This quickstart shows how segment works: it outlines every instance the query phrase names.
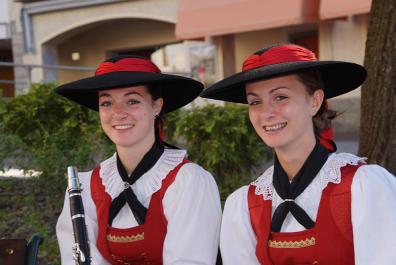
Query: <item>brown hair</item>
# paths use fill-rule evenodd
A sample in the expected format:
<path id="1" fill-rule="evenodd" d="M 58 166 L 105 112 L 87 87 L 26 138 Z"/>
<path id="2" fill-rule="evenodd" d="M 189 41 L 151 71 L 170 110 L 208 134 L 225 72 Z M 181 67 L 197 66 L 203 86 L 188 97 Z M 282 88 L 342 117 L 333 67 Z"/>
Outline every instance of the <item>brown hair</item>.
<path id="1" fill-rule="evenodd" d="M 164 116 L 163 107 L 162 109 L 158 115 L 157 116 L 155 120 L 154 127 L 155 125 L 155 134 L 156 138 L 162 142 L 162 140 L 160 137 L 161 131 L 163 127 L 164 123 Z M 147 85 L 147 90 L 148 92 L 151 96 L 153 101 L 157 100 L 157 99 L 162 97 L 161 94 L 161 89 L 158 87 L 150 85 Z"/>
<path id="2" fill-rule="evenodd" d="M 307 70 L 296 73 L 298 80 L 303 84 L 304 84 L 309 95 L 313 95 L 316 90 L 324 88 L 324 84 L 320 72 L 316 70 Z M 324 102 L 323 102 L 318 112 L 313 118 L 313 122 L 314 126 L 315 134 L 319 134 L 323 131 L 331 127 L 331 122 L 337 115 L 336 110 L 326 109 Z"/>

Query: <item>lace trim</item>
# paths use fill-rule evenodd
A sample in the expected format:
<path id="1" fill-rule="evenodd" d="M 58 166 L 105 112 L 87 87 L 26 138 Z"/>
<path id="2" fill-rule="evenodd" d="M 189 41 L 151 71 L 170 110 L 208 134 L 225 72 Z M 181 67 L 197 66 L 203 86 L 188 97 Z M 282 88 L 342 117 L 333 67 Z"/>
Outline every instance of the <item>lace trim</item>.
<path id="1" fill-rule="evenodd" d="M 319 172 L 316 178 L 319 180 L 320 186 L 323 190 L 329 183 L 333 183 L 338 184 L 341 182 L 341 168 L 347 165 L 358 165 L 359 161 L 364 163 L 367 158 L 363 157 L 359 157 L 352 154 L 346 153 L 340 153 L 338 154 L 332 154 L 328 159 L 322 168 Z M 272 200 L 274 189 L 272 182 L 273 176 L 273 166 L 271 166 L 258 178 L 250 184 L 256 187 L 255 192 L 256 195 L 263 195 L 264 200 Z"/>
<path id="2" fill-rule="evenodd" d="M 186 150 L 165 149 L 163 154 L 154 166 L 148 171 L 140 177 L 132 187 L 136 185 L 143 186 L 144 193 L 149 196 L 160 189 L 162 184 L 162 180 L 167 176 L 169 172 L 182 162 L 186 154 Z M 116 153 L 113 156 L 106 160 L 101 163 L 100 174 L 101 179 L 106 192 L 110 195 L 113 200 L 116 197 L 121 193 L 124 188 L 124 183 L 118 172 L 117 168 L 116 157 Z"/>
<path id="3" fill-rule="evenodd" d="M 256 186 L 255 193 L 257 195 L 263 195 L 265 201 L 266 200 L 270 200 L 272 199 L 273 191 L 273 183 L 272 185 L 273 176 L 274 166 L 272 166 L 266 170 L 262 175 L 253 182 L 252 181 L 251 185 Z"/>

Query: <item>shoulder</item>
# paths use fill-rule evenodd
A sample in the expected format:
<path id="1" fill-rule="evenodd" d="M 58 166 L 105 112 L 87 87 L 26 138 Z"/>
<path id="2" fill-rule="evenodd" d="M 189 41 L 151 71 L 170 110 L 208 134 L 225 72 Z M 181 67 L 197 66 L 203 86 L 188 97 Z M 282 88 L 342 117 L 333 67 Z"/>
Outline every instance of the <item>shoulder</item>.
<path id="1" fill-rule="evenodd" d="M 191 208 L 192 205 L 197 209 L 206 209 L 202 212 L 208 212 L 215 211 L 217 216 L 221 216 L 221 210 L 220 197 L 217 185 L 212 175 L 202 167 L 192 162 L 189 162 L 182 165 L 177 173 L 176 178 L 166 191 L 164 199 L 164 208 L 168 215 L 171 208 L 178 207 L 182 207 Z"/>
<path id="2" fill-rule="evenodd" d="M 365 162 L 367 158 L 363 157 L 360 157 L 353 154 L 347 153 L 335 153 L 330 155 L 325 164 L 323 167 L 324 170 L 331 171 L 338 170 L 343 167 L 349 165 L 357 165 L 361 163 L 365 163 Z"/>
<path id="3" fill-rule="evenodd" d="M 212 185 L 216 185 L 214 178 L 211 173 L 199 165 L 195 163 L 191 162 L 187 162 L 181 166 L 177 174 L 176 178 L 176 182 L 188 185 L 201 184 L 207 183 Z"/>
<path id="4" fill-rule="evenodd" d="M 179 171 L 180 174 L 188 176 L 195 176 L 202 177 L 200 176 L 208 177 L 212 177 L 212 174 L 201 166 L 193 162 L 190 162 L 190 161 L 182 165 Z"/>
<path id="5" fill-rule="evenodd" d="M 358 156 L 348 153 L 340 153 L 338 154 L 334 154 L 330 156 L 324 167 L 326 172 L 335 172 L 339 174 L 341 168 L 350 165 L 355 166 L 360 165 L 356 172 L 355 171 L 354 181 L 357 180 L 367 181 L 371 182 L 386 181 L 394 182 L 396 179 L 391 173 L 384 168 L 379 165 L 375 164 L 367 164 L 366 162 L 367 158 Z"/>
<path id="6" fill-rule="evenodd" d="M 250 185 L 246 185 L 239 188 L 230 194 L 227 198 L 225 204 L 225 211 L 227 207 L 228 208 L 232 209 L 239 208 L 246 206 L 247 206 L 247 198 Z"/>
<path id="7" fill-rule="evenodd" d="M 247 199 L 249 187 L 249 185 L 245 185 L 236 190 L 227 197 L 224 207 L 223 216 L 223 218 L 229 220 L 227 221 L 235 220 L 233 221 L 238 220 L 248 213 L 248 204 Z"/>
<path id="8" fill-rule="evenodd" d="M 360 174 L 368 176 L 379 175 L 390 176 L 394 177 L 388 170 L 381 166 L 376 164 L 367 164 L 363 165 L 358 169 L 356 174 Z"/>
<path id="9" fill-rule="evenodd" d="M 363 186 L 379 187 L 388 188 L 392 186 L 396 188 L 396 178 L 388 171 L 384 168 L 378 165 L 374 164 L 367 164 L 359 167 L 355 174 L 354 178 L 354 182 L 360 186 L 365 185 Z"/>
<path id="10" fill-rule="evenodd" d="M 349 166 L 356 166 L 362 163 L 365 163 L 366 158 L 357 156 L 349 153 L 334 153 L 329 156 L 327 160 L 319 172 L 317 177 L 313 183 L 322 190 L 330 183 L 337 184 L 341 183 L 342 173 L 342 168 Z"/>
<path id="11" fill-rule="evenodd" d="M 174 170 L 177 169 L 175 178 L 174 179 L 167 190 L 166 195 L 172 195 L 182 196 L 185 194 L 191 194 L 187 196 L 205 196 L 209 193 L 212 193 L 218 195 L 218 189 L 215 180 L 210 172 L 209 172 L 199 165 L 190 161 L 185 161 L 186 150 L 166 149 L 162 160 L 161 165 L 153 169 L 160 178 L 162 180 Z M 179 169 L 178 166 L 182 163 L 183 163 Z"/>

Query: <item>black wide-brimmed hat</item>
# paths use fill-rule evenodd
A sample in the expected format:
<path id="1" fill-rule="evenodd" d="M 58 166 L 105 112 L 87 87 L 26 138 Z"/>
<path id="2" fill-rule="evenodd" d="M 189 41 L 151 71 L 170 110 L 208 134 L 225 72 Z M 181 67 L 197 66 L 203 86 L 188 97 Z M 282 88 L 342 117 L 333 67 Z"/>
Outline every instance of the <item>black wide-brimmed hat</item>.
<path id="1" fill-rule="evenodd" d="M 203 89 L 203 84 L 193 79 L 181 76 L 168 74 L 163 74 L 156 65 L 149 60 L 143 58 L 132 56 L 122 56 L 109 59 L 99 65 L 95 72 L 94 76 L 61 85 L 55 89 L 56 92 L 69 99 L 94 110 L 98 111 L 98 91 L 103 90 L 120 88 L 134 86 L 145 85 L 160 89 L 160 94 L 164 101 L 163 112 L 169 112 L 178 109 L 194 100 Z"/>
<path id="2" fill-rule="evenodd" d="M 308 70 L 317 70 L 320 74 L 324 85 L 323 90 L 327 99 L 346 93 L 360 86 L 366 78 L 367 73 L 364 67 L 354 63 L 338 61 L 318 61 L 312 51 L 297 45 L 289 44 L 287 45 L 280 45 L 272 46 L 259 50 L 244 61 L 242 71 L 216 83 L 202 92 L 201 97 L 226 101 L 240 103 L 247 103 L 246 98 L 245 87 L 246 83 L 300 72 Z"/>

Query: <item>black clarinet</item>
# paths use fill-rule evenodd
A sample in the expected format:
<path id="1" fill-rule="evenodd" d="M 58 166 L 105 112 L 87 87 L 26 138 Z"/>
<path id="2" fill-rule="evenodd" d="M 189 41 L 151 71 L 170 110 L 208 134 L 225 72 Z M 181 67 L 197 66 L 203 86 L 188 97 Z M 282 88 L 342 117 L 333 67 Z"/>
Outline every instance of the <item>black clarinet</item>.
<path id="1" fill-rule="evenodd" d="M 70 166 L 67 168 L 68 182 L 68 190 L 70 202 L 70 210 L 73 228 L 74 240 L 75 242 L 72 248 L 73 250 L 73 257 L 76 265 L 91 265 L 91 260 L 90 251 L 85 220 L 84 209 L 81 196 L 81 191 L 82 191 L 78 177 L 77 167 Z"/>

